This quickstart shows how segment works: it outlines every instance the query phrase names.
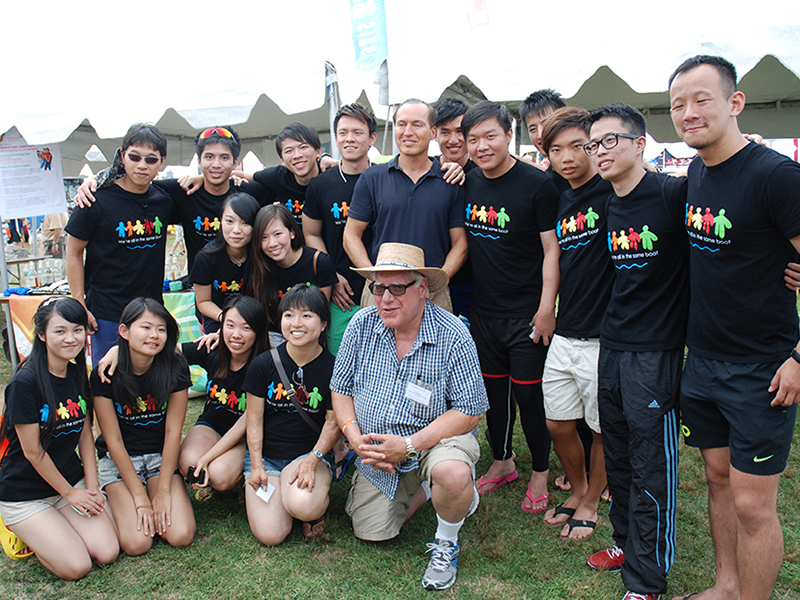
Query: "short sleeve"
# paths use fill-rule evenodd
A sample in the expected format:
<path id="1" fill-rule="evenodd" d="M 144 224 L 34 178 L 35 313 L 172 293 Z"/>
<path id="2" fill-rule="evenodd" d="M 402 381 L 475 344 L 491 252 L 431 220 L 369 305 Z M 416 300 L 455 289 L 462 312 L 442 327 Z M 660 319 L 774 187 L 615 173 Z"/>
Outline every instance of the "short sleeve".
<path id="1" fill-rule="evenodd" d="M 249 368 L 243 385 L 243 389 L 247 394 L 262 398 L 268 397 L 266 383 L 269 379 L 269 373 L 272 369 L 272 358 L 270 352 L 264 352 L 255 358 L 252 362 Z"/>
<path id="2" fill-rule="evenodd" d="M 65 230 L 69 235 L 83 241 L 88 241 L 91 239 L 101 215 L 102 208 L 95 203 L 86 208 L 77 208 L 73 210 L 71 214 Z M 103 201 L 99 198 L 98 201 Z"/>
<path id="3" fill-rule="evenodd" d="M 781 233 L 790 240 L 800 235 L 800 193 L 800 164 L 786 160 L 781 162 L 768 179 L 766 192 L 769 203 L 768 209 L 773 221 Z"/>
<path id="4" fill-rule="evenodd" d="M 348 218 L 352 218 L 363 222 L 372 223 L 375 215 L 373 200 L 372 180 L 374 174 L 368 169 L 365 173 L 361 175 L 355 185 L 348 214 Z"/>
<path id="5" fill-rule="evenodd" d="M 211 285 L 214 280 L 214 255 L 210 253 L 201 250 L 196 257 L 190 275 L 190 280 L 193 284 L 202 285 Z"/>
<path id="6" fill-rule="evenodd" d="M 557 222 L 559 194 L 557 189 L 551 178 L 547 178 L 540 187 L 534 201 L 534 206 L 538 227 L 540 232 L 550 231 L 554 228 L 553 224 Z"/>
<path id="7" fill-rule="evenodd" d="M 171 393 L 179 392 L 188 388 L 192 385 L 190 372 L 186 358 L 185 358 L 175 350 L 178 358 L 176 368 L 176 381 L 171 391 Z"/>
<path id="8" fill-rule="evenodd" d="M 181 352 L 188 365 L 198 365 L 204 369 L 209 370 L 210 356 L 216 354 L 216 350 L 209 353 L 204 345 L 198 350 L 196 342 L 181 343 Z"/>
<path id="9" fill-rule="evenodd" d="M 315 285 L 320 288 L 334 285 L 338 282 L 338 278 L 334 264 L 329 255 L 323 252 L 319 252 L 317 259 L 317 266 L 315 278 Z"/>
<path id="10" fill-rule="evenodd" d="M 318 178 L 314 178 L 310 182 L 306 191 L 306 196 L 303 208 L 303 214 L 312 219 L 319 220 L 323 218 L 320 210 L 321 192 L 321 185 Z"/>
<path id="11" fill-rule="evenodd" d="M 456 192 L 453 196 L 453 200 L 451 203 L 448 219 L 448 228 L 451 229 L 458 227 L 464 228 L 464 211 L 466 204 L 464 187 L 456 185 Z"/>
<path id="12" fill-rule="evenodd" d="M 456 344 L 451 354 L 448 375 L 447 394 L 448 408 L 457 410 L 467 415 L 474 416 L 481 415 L 489 408 L 487 396 L 478 359 L 477 351 L 474 342 L 470 339 L 461 339 Z"/>
<path id="13" fill-rule="evenodd" d="M 37 400 L 40 396 L 35 376 L 29 369 L 24 368 L 19 371 L 8 385 L 5 393 L 6 405 L 6 416 L 9 426 L 39 423 L 40 418 Z"/>

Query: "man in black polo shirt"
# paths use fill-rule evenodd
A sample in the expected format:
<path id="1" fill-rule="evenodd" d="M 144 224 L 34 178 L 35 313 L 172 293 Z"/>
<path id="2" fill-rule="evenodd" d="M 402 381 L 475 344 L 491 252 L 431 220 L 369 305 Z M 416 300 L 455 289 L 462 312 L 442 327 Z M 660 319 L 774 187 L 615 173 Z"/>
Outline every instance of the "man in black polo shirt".
<path id="1" fill-rule="evenodd" d="M 690 239 L 690 305 L 687 342 L 689 352 L 681 384 L 682 429 L 687 445 L 701 448 L 709 487 L 709 522 L 716 555 L 715 585 L 695 598 L 770 598 L 782 562 L 783 537 L 776 506 L 779 481 L 789 455 L 800 392 L 800 362 L 796 295 L 782 286 L 781 275 L 787 262 L 796 262 L 800 243 L 800 165 L 769 149 L 744 139 L 736 119 L 745 106 L 745 96 L 736 89 L 736 68 L 724 58 L 700 55 L 686 60 L 669 78 L 671 113 L 678 135 L 699 154 L 689 167 L 689 185 L 683 225 Z"/>
<path id="2" fill-rule="evenodd" d="M 90 326 L 94 333 L 92 341 L 92 357 L 95 364 L 117 340 L 119 319 L 125 306 L 134 298 L 142 296 L 162 301 L 162 290 L 167 231 L 173 209 L 173 201 L 166 193 L 150 184 L 166 158 L 167 142 L 163 133 L 153 125 L 134 124 L 122 140 L 120 158 L 125 174 L 108 187 L 97 191 L 97 196 L 101 201 L 83 209 L 73 211 L 65 229 L 70 236 L 66 250 L 67 275 L 72 296 L 87 307 Z"/>
<path id="3" fill-rule="evenodd" d="M 608 229 L 606 241 L 616 273 L 608 308 L 601 328 L 598 373 L 598 401 L 609 488 L 613 497 L 610 514 L 616 546 L 589 556 L 589 565 L 596 569 L 621 570 L 626 590 L 625 600 L 657 600 L 666 590 L 666 576 L 674 562 L 678 452 L 678 386 L 682 364 L 688 301 L 688 242 L 682 225 L 685 212 L 686 180 L 644 171 L 642 156 L 645 145 L 646 122 L 640 111 L 628 105 L 614 103 L 591 112 L 590 141 L 585 147 L 601 176 L 612 184 L 614 191 L 608 206 Z"/>
<path id="4" fill-rule="evenodd" d="M 555 329 L 555 304 L 558 287 L 558 244 L 554 228 L 558 198 L 557 190 L 543 172 L 526 162 L 517 160 L 510 152 L 511 122 L 505 106 L 485 101 L 472 106 L 463 117 L 462 126 L 471 159 L 479 166 L 467 175 L 465 220 L 472 264 L 473 282 L 471 329 L 477 347 L 490 405 L 487 418 L 494 461 L 486 474 L 478 480 L 478 492 L 484 496 L 518 477 L 512 447 L 513 428 L 517 410 L 511 402 L 512 391 L 519 409 L 521 422 L 532 457 L 532 473 L 520 508 L 527 513 L 544 513 L 548 505 L 547 483 L 550 439 L 545 422 L 541 382 L 547 348 Z"/>
<path id="5" fill-rule="evenodd" d="M 562 527 L 561 536 L 584 540 L 593 533 L 598 521 L 598 504 L 606 483 L 605 467 L 597 401 L 597 370 L 601 323 L 608 306 L 615 271 L 607 247 L 607 223 L 606 208 L 613 186 L 597 174 L 592 161 L 582 147 L 589 142 L 589 113 L 583 109 L 567 107 L 555 111 L 544 123 L 541 143 L 554 171 L 568 181 L 571 189 L 560 194 L 556 224 L 556 233 L 561 252 L 559 258 L 560 283 L 556 331 L 548 351 L 543 378 L 544 403 L 548 429 L 553 439 L 553 445 L 571 484 L 571 496 L 545 515 L 545 523 Z M 577 432 L 577 423 L 583 418 L 591 429 L 590 476 L 587 481 L 584 444 Z"/>
<path id="6" fill-rule="evenodd" d="M 343 248 L 343 238 L 345 225 L 352 201 L 353 190 L 362 173 L 370 167 L 368 152 L 377 137 L 377 123 L 372 110 L 358 103 L 341 106 L 335 117 L 334 126 L 336 144 L 342 157 L 340 163 L 311 180 L 308 186 L 303 213 L 303 232 L 308 245 L 328 254 L 336 267 L 339 283 L 333 286 L 331 313 L 332 322 L 328 325 L 328 349 L 335 355 L 347 324 L 358 308 L 365 282 L 363 277 L 351 270 L 353 265 Z M 364 236 L 371 236 L 371 232 L 366 232 Z"/>
<path id="7" fill-rule="evenodd" d="M 454 275 L 464 262 L 467 250 L 467 242 L 464 227 L 464 204 L 462 187 L 447 184 L 444 178 L 439 161 L 428 157 L 428 146 L 435 133 L 435 111 L 432 106 L 420 100 L 412 99 L 400 104 L 394 115 L 394 133 L 400 154 L 386 165 L 378 165 L 366 171 L 356 184 L 344 234 L 344 247 L 353 264 L 361 268 L 371 267 L 381 244 L 389 242 L 407 243 L 422 248 L 425 254 L 426 264 L 444 269 L 450 277 Z M 445 309 L 452 310 L 449 292 L 446 287 L 431 299 Z M 369 249 L 365 245 L 362 237 L 368 226 L 372 228 L 373 239 Z M 362 296 L 361 306 L 374 304 L 366 291 Z"/>

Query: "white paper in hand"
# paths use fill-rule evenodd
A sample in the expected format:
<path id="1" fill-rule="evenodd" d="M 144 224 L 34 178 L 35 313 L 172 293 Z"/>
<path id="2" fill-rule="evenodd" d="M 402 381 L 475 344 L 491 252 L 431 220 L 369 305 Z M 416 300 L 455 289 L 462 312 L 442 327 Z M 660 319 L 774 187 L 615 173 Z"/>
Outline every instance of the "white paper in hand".
<path id="1" fill-rule="evenodd" d="M 256 491 L 256 496 L 263 500 L 267 504 L 275 490 L 275 486 L 268 482 L 266 491 L 263 487 L 259 487 Z"/>

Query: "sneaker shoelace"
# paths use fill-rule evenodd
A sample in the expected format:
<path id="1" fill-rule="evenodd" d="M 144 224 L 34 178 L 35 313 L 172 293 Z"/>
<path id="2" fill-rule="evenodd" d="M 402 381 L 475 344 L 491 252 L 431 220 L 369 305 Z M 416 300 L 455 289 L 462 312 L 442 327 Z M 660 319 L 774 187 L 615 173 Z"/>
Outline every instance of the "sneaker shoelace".
<path id="1" fill-rule="evenodd" d="M 443 571 L 450 566 L 452 553 L 454 546 L 447 546 L 443 544 L 432 543 L 428 543 L 426 553 L 432 552 L 431 559 L 431 567 L 436 570 Z"/>
<path id="2" fill-rule="evenodd" d="M 617 546 L 614 546 L 606 550 L 607 554 L 608 552 L 609 557 L 613 559 L 623 555 L 623 550 Z M 646 598 L 643 596 L 641 596 L 641 598 Z"/>

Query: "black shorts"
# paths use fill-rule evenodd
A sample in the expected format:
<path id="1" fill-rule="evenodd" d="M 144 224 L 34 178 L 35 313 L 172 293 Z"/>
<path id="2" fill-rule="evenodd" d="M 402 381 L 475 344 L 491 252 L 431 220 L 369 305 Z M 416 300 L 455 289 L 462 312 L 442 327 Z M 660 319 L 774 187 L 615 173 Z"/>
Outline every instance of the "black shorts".
<path id="1" fill-rule="evenodd" d="M 523 384 L 541 384 L 547 351 L 547 347 L 541 342 L 535 344 L 529 336 L 531 330 L 530 319 L 522 318 L 512 318 L 508 319 L 487 317 L 473 312 L 471 316 L 471 332 L 476 345 L 483 375 L 489 377 L 511 377 L 512 381 Z"/>
<path id="2" fill-rule="evenodd" d="M 687 445 L 700 448 L 730 448 L 732 466 L 742 472 L 755 475 L 773 475 L 781 473 L 785 469 L 791 445 L 797 409 L 796 405 L 774 407 L 770 405 L 776 394 L 768 391 L 771 381 L 783 361 L 764 363 L 733 363 L 705 358 L 689 353 L 682 379 L 681 392 L 682 431 Z"/>

